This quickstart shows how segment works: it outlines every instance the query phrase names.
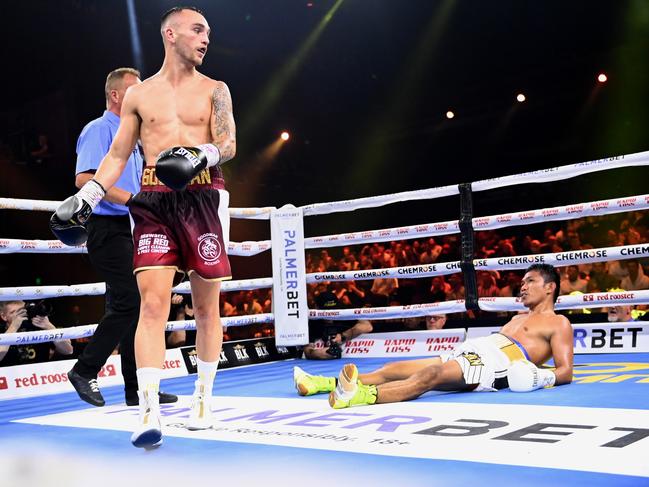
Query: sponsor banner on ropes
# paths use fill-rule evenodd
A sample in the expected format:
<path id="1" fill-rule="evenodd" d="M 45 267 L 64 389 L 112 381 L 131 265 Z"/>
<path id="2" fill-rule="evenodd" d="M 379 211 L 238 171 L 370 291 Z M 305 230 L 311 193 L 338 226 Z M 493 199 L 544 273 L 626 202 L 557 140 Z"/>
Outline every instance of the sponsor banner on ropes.
<path id="1" fill-rule="evenodd" d="M 450 329 L 448 330 L 430 330 L 403 332 L 364 334 L 344 343 L 342 350 L 342 357 L 402 357 L 435 356 L 452 351 L 458 344 L 463 342 L 465 338 L 465 329 Z"/>

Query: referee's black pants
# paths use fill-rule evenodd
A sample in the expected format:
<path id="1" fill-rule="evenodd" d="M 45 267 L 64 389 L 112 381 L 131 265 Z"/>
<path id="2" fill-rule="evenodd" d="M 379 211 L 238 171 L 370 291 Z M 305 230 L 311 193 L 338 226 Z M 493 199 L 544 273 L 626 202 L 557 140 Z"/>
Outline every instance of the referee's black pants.
<path id="1" fill-rule="evenodd" d="M 75 372 L 86 378 L 95 378 L 102 367 L 115 348 L 119 345 L 126 395 L 135 395 L 138 388 L 135 362 L 134 341 L 140 306 L 140 296 L 133 270 L 133 244 L 129 216 L 110 216 L 92 215 L 87 224 L 88 234 L 87 247 L 91 263 L 98 274 L 106 282 L 105 313 L 90 341 L 80 355 L 74 367 Z"/>

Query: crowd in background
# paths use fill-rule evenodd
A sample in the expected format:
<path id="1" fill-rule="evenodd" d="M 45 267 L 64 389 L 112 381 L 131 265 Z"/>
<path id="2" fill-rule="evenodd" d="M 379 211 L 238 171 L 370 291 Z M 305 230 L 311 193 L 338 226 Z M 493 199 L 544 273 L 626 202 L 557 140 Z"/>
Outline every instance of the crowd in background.
<path id="1" fill-rule="evenodd" d="M 589 217 L 541 228 L 536 235 L 529 227 L 477 232 L 475 242 L 476 258 L 506 257 L 575 251 L 644 243 L 649 241 L 648 219 L 645 212 L 631 212 L 600 217 Z M 307 252 L 307 273 L 375 269 L 454 261 L 460 260 L 460 235 L 451 235 L 436 238 L 368 244 L 359 248 L 345 247 L 338 249 Z M 367 281 L 327 282 L 308 285 L 310 307 L 315 307 L 315 297 L 326 289 L 333 291 L 344 307 L 402 305 L 446 301 L 464 298 L 464 288 L 461 273 L 451 275 L 412 279 L 390 279 L 378 278 Z M 561 275 L 561 295 L 573 292 L 603 292 L 615 287 L 626 290 L 649 289 L 649 260 L 626 260 L 568 266 L 559 268 Z M 523 271 L 480 271 L 477 275 L 479 297 L 510 297 L 518 295 Z"/>
<path id="2" fill-rule="evenodd" d="M 636 211 L 599 217 L 589 217 L 563 222 L 525 227 L 513 227 L 497 231 L 476 232 L 476 258 L 506 257 L 580 250 L 638 244 L 649 242 L 649 218 L 646 212 Z M 378 277 L 373 279 L 338 282 L 325 281 L 307 285 L 309 308 L 321 308 L 319 296 L 335 296 L 335 307 L 350 308 L 403 305 L 449 301 L 464 298 L 464 284 L 460 272 L 444 276 L 399 279 Z M 306 273 L 342 271 L 358 271 L 456 261 L 460 259 L 460 235 L 438 237 L 350 246 L 306 252 Z M 589 264 L 571 265 L 559 268 L 561 275 L 561 294 L 596 292 L 611 290 L 628 290 L 649 289 L 649 259 L 630 259 Z M 222 293 L 220 304 L 222 317 L 239 316 L 272 312 L 271 289 L 261 289 Z M 478 297 L 512 297 L 518 295 L 523 271 L 479 271 L 477 275 Z M 273 336 L 273 324 L 261 324 L 225 329 L 225 340 Z M 169 320 L 192 319 L 191 298 L 187 295 L 174 295 Z M 37 358 L 71 358 L 60 351 L 68 352 L 70 348 L 45 344 L 48 351 L 29 355 Z M 168 335 L 168 347 L 193 344 L 191 333 L 177 332 Z M 7 331 L 12 323 L 4 308 L 0 313 L 0 330 Z M 75 356 L 82 341 L 73 340 Z M 473 318 L 476 314 L 463 314 L 463 318 Z"/>

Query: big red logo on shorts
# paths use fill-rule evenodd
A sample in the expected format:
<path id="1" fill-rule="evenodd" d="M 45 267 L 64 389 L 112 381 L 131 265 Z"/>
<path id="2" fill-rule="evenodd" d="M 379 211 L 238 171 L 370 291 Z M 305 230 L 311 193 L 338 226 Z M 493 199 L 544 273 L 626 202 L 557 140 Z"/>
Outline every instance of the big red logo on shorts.
<path id="1" fill-rule="evenodd" d="M 213 262 L 217 260 L 221 255 L 222 247 L 218 239 L 217 235 L 211 233 L 207 233 L 199 236 L 198 246 L 198 250 L 199 254 L 205 261 L 209 262 Z"/>

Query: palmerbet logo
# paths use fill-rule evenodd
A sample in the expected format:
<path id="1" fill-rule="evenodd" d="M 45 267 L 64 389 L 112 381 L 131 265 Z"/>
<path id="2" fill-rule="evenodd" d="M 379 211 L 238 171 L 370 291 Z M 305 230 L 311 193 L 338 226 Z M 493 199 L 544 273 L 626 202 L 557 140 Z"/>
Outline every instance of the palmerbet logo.
<path id="1" fill-rule="evenodd" d="M 600 407 L 561 407 L 561 413 L 534 405 L 482 404 L 478 413 L 473 403 L 447 403 L 416 401 L 360 408 L 352 413 L 332 413 L 325 399 L 310 401 L 307 408 L 303 399 L 220 396 L 214 407 L 212 428 L 200 435 L 200 440 L 243 442 L 325 449 L 345 452 L 372 453 L 415 458 L 431 458 L 501 464 L 502 458 L 498 445 L 508 445 L 507 463 L 511 465 L 538 467 L 538 458 L 542 458 L 543 467 L 617 474 L 646 476 L 646 447 L 645 422 L 639 411 Z M 114 429 L 118 421 L 121 429 L 130 429 L 137 410 L 120 406 L 114 406 L 101 412 L 95 410 L 75 411 L 18 420 L 22 423 L 78 427 L 80 413 L 86 426 Z M 167 426 L 166 433 L 171 436 L 186 436 L 185 422 L 189 409 L 189 398 L 184 398 L 186 404 L 162 405 L 161 412 Z M 566 454 L 576 449 L 582 453 L 576 456 Z M 544 394 L 552 395 L 552 389 Z"/>

